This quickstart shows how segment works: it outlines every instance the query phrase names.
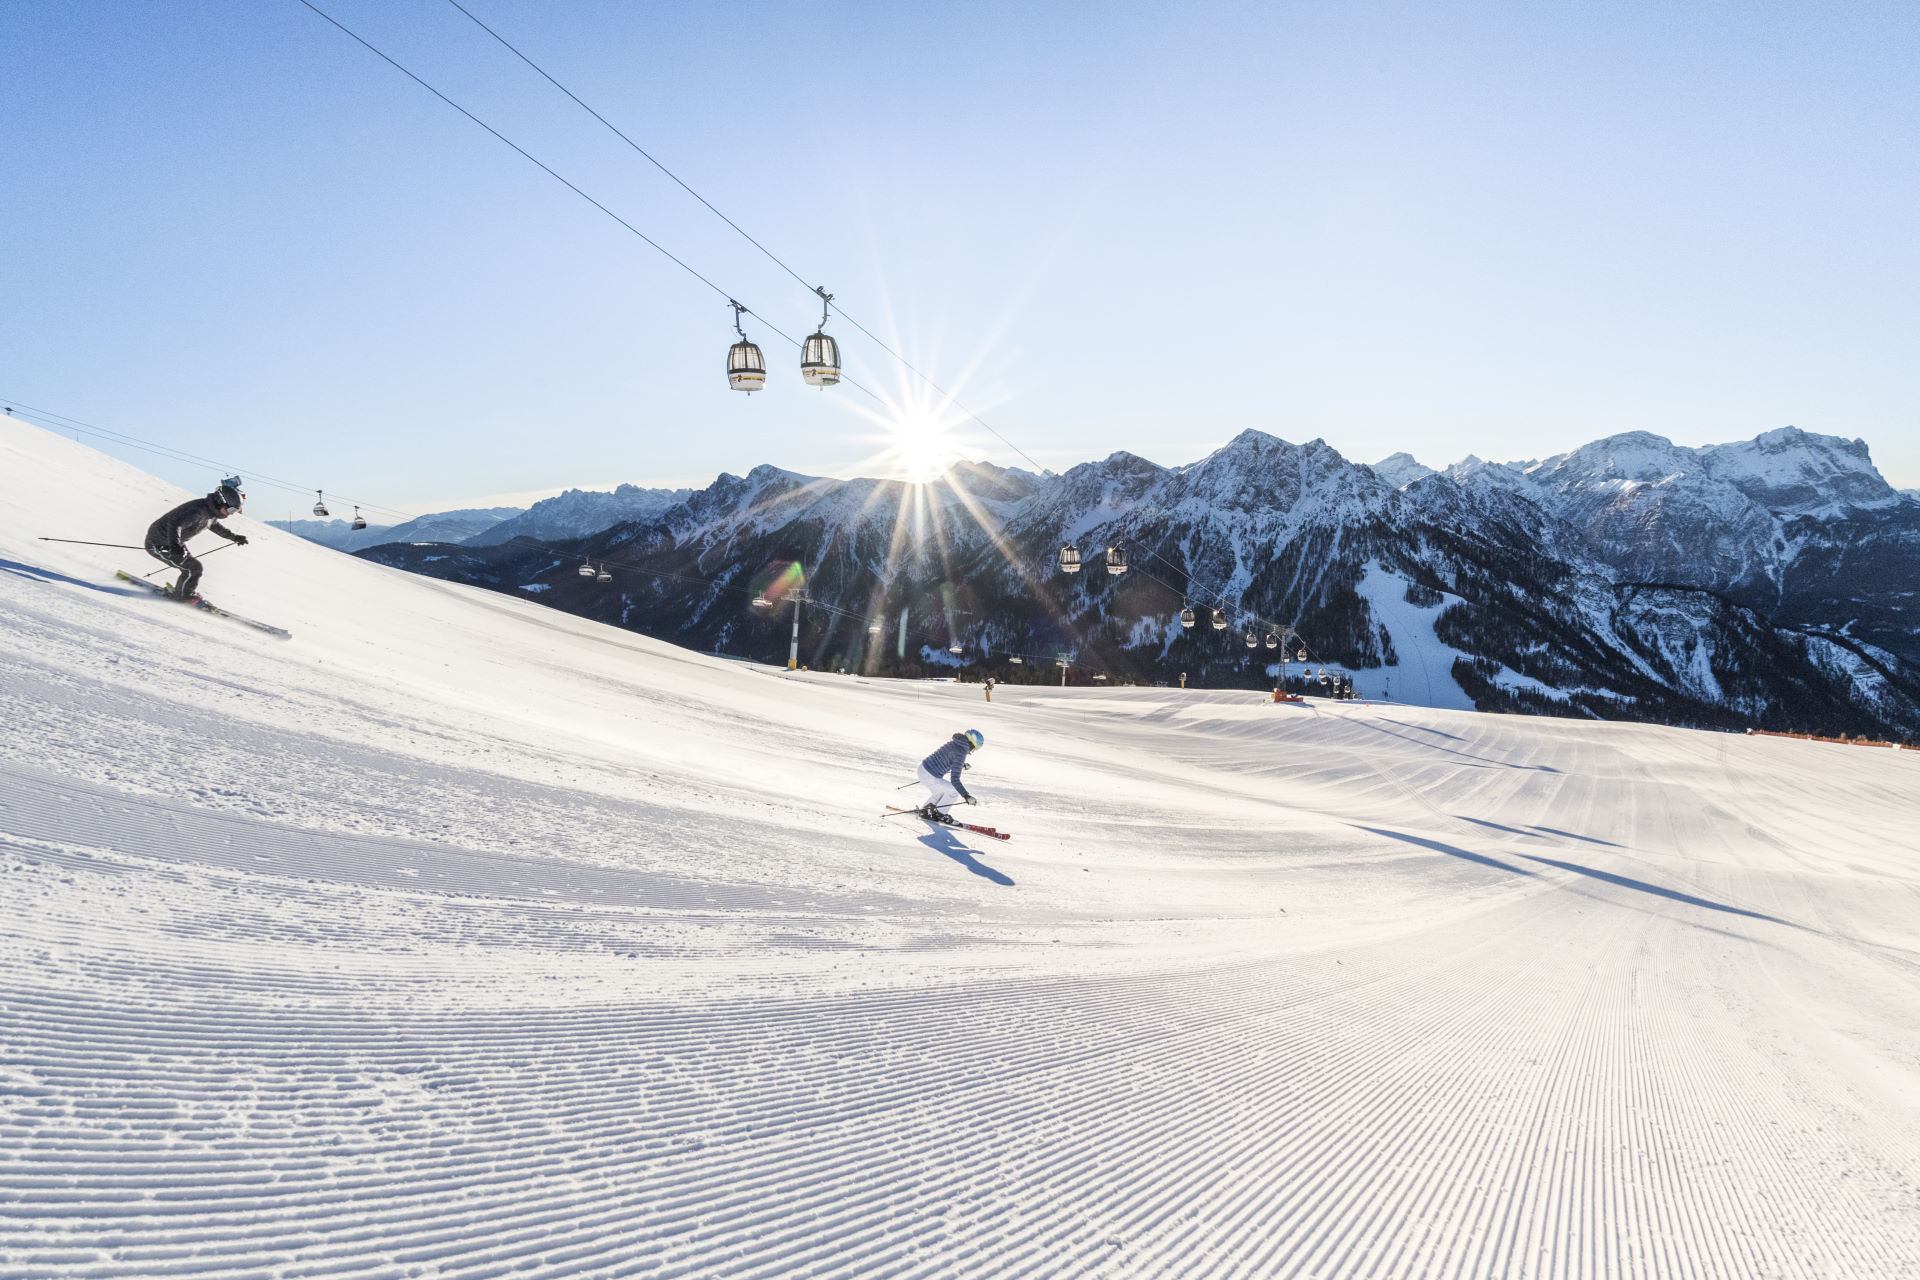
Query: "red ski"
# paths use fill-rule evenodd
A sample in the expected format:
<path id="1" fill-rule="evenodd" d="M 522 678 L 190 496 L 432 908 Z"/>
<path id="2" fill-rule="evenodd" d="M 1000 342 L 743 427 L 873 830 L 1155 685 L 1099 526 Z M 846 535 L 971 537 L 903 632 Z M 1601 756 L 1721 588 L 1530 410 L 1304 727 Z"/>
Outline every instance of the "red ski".
<path id="1" fill-rule="evenodd" d="M 1012 838 L 1009 833 L 1002 833 L 991 827 L 963 822 L 944 814 L 938 819 L 929 818 L 920 809 L 908 809 L 890 805 L 885 806 L 890 812 L 882 817 L 905 815 L 919 816 L 924 819 L 998 840 L 1008 841 Z"/>

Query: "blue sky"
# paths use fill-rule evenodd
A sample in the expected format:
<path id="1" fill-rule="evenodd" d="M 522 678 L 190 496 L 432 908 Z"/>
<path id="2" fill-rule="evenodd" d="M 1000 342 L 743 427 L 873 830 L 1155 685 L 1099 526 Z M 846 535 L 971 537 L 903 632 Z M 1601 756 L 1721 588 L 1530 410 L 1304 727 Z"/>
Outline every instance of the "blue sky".
<path id="1" fill-rule="evenodd" d="M 1404 449 L 1428 462 L 1542 456 L 1618 430 L 1649 429 L 1695 445 L 1788 425 L 1867 440 L 1895 484 L 1920 487 L 1920 97 L 1907 55 L 1920 44 L 1920 8 L 1909 4 L 653 5 L 476 0 L 471 7 L 877 333 L 881 332 L 1041 464 L 1060 467 L 1125 448 L 1169 464 L 1190 461 L 1246 427 L 1328 442 L 1361 462 Z M 768 391 L 747 398 L 724 385 L 731 316 L 723 299 L 293 0 L 143 6 L 15 2 L 0 17 L 9 78 L 0 152 L 11 180 L 0 210 L 0 395 L 400 510 L 571 486 L 698 483 L 763 462 L 834 475 L 872 469 L 889 439 L 864 396 L 802 386 L 791 347 L 748 322 L 775 367 Z M 315 0 L 791 334 L 807 332 L 818 312 L 802 288 L 442 0 Z M 839 321 L 851 373 L 897 400 L 910 380 Z M 954 438 L 968 455 L 1021 461 L 974 426 Z M 165 475 L 199 485 L 202 470 L 127 453 Z"/>

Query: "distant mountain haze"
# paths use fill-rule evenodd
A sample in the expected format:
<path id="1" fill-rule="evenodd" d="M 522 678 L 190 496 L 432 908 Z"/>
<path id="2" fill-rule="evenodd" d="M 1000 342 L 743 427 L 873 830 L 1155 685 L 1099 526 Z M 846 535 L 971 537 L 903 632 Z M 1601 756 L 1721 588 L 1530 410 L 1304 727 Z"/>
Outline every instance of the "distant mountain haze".
<path id="1" fill-rule="evenodd" d="M 570 489 L 561 494 L 539 502 L 467 538 L 447 541 L 468 541 L 476 545 L 495 545 L 522 536 L 552 541 L 580 538 L 624 522 L 654 520 L 675 504 L 691 496 L 691 489 L 647 489 L 624 483 L 610 493 Z"/>
<path id="2" fill-rule="evenodd" d="M 356 551 L 386 542 L 460 542 L 476 535 L 500 522 L 522 514 L 521 508 L 498 508 L 456 510 L 431 514 L 397 525 L 368 524 L 365 530 L 353 531 L 351 521 L 342 519 L 318 520 L 269 521 L 304 538 L 339 550 Z"/>

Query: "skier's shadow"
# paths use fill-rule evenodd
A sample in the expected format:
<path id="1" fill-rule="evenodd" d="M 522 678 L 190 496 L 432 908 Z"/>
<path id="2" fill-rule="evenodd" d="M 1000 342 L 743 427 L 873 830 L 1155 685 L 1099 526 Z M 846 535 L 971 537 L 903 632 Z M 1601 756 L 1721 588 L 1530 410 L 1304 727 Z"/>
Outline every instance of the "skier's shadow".
<path id="1" fill-rule="evenodd" d="M 978 861 L 972 850 L 963 844 L 953 832 L 943 827 L 935 826 L 929 833 L 919 838 L 920 843 L 952 859 L 973 873 L 1003 886 L 1011 887 L 1016 883 L 1010 876 Z"/>
<path id="2" fill-rule="evenodd" d="M 125 595 L 135 594 L 130 591 L 89 582 L 30 564 L 0 558 L 0 571 L 41 583 L 57 582 L 80 587 L 104 594 Z"/>

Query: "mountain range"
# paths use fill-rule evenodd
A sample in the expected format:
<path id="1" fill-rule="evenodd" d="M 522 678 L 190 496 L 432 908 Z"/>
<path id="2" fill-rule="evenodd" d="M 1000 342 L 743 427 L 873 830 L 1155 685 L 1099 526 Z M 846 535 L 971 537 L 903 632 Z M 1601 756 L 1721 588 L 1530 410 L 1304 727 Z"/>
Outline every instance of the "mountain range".
<path id="1" fill-rule="evenodd" d="M 959 667 L 1008 679 L 1060 679 L 1059 656 L 1071 655 L 1068 676 L 1266 686 L 1282 654 L 1353 673 L 1359 693 L 1440 706 L 1920 738 L 1920 500 L 1885 483 L 1863 443 L 1786 428 L 1742 442 L 1689 449 L 1647 432 L 1622 433 L 1548 459 L 1429 468 L 1402 453 L 1367 467 L 1316 440 L 1301 445 L 1249 430 L 1197 463 L 1168 468 L 1123 451 L 1054 475 L 963 463 L 934 484 L 813 478 L 766 465 L 695 491 L 570 492 L 454 546 L 387 545 L 358 553 L 383 562 L 511 592 L 696 647 L 780 659 L 787 645 L 783 566 L 798 563 L 808 584 L 801 659 L 815 666 L 900 675 Z M 1086 572 L 1061 574 L 1058 553 L 1069 542 L 1083 554 Z M 1123 547 L 1129 571 L 1104 572 L 1107 546 Z M 577 574 L 582 559 L 610 566 L 610 583 Z M 1202 625 L 1180 626 L 1182 604 L 1196 608 Z M 1291 630 L 1298 638 L 1278 651 L 1266 642 Z M 1231 626 L 1205 625 L 1218 608 Z"/>
<path id="2" fill-rule="evenodd" d="M 315 519 L 271 522 L 297 535 L 337 550 L 356 551 L 390 542 L 460 542 L 478 535 L 499 523 L 522 514 L 523 508 L 503 507 L 454 510 L 430 514 L 396 525 L 369 524 L 365 529 L 353 530 L 351 521 L 340 519 L 321 520 Z"/>

